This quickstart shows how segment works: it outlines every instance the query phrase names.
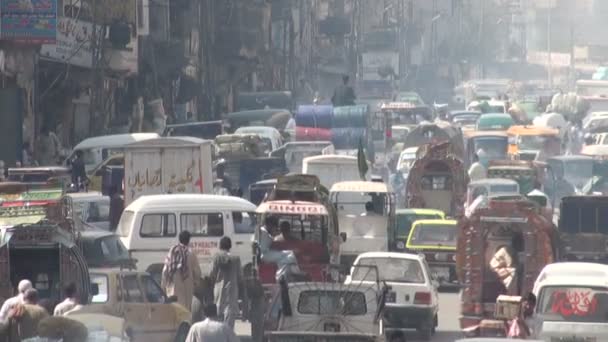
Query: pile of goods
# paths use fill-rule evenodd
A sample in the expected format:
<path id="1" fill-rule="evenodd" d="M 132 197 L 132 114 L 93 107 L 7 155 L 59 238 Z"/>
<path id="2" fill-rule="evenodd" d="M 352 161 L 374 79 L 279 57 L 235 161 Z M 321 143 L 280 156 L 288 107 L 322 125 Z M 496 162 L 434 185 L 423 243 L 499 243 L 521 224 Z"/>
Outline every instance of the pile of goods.
<path id="1" fill-rule="evenodd" d="M 362 105 L 338 107 L 327 106 L 308 105 L 304 106 L 300 106 L 296 114 L 296 140 L 303 141 L 332 141 L 336 149 L 356 149 L 360 140 L 366 141 L 368 110 L 368 105 Z"/>
<path id="2" fill-rule="evenodd" d="M 304 105 L 299 107 L 295 117 L 296 123 L 296 140 L 301 141 L 331 141 L 331 134 L 333 111 L 333 106 L 328 106 L 324 105 L 320 106 L 314 105 Z"/>

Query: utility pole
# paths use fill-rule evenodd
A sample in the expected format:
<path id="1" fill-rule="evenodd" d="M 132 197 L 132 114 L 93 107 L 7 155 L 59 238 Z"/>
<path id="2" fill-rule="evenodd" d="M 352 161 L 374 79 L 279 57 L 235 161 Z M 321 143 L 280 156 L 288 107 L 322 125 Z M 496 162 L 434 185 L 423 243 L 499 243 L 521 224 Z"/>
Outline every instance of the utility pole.
<path id="1" fill-rule="evenodd" d="M 570 52 L 571 56 L 570 63 L 570 87 L 574 87 L 576 83 L 576 75 L 575 54 L 575 44 L 576 46 L 575 37 L 575 19 L 574 19 L 576 11 L 577 6 L 575 1 L 570 2 L 571 7 L 570 26 Z"/>
<path id="2" fill-rule="evenodd" d="M 551 6 L 548 6 L 547 19 L 547 55 L 548 59 L 547 63 L 548 69 L 548 83 L 550 88 L 554 87 L 553 86 L 553 82 L 552 59 L 552 43 L 551 45 L 552 35 L 551 33 L 552 29 L 552 10 Z"/>
<path id="3" fill-rule="evenodd" d="M 485 78 L 485 62 L 486 64 L 485 57 L 486 59 L 485 36 L 484 34 L 485 30 L 485 0 L 480 0 L 480 13 L 479 38 L 481 53 L 480 55 L 481 59 L 481 78 Z"/>

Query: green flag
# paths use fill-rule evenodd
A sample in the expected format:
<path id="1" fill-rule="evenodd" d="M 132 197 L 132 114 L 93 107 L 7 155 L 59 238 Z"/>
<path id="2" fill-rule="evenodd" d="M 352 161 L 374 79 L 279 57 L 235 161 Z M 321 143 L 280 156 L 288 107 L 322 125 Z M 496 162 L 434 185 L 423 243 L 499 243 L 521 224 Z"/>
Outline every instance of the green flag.
<path id="1" fill-rule="evenodd" d="M 358 167 L 361 179 L 364 181 L 366 180 L 366 175 L 368 171 L 368 167 L 364 149 L 363 141 L 362 137 L 359 141 L 358 151 L 357 156 Z"/>

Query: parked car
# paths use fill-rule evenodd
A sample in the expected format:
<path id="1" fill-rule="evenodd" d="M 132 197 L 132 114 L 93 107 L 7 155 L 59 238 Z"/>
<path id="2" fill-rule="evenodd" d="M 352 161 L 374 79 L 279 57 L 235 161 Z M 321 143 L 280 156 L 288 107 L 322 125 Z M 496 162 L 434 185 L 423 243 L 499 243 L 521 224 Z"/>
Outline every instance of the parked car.
<path id="1" fill-rule="evenodd" d="M 110 198 L 101 194 L 100 192 L 87 192 L 85 193 L 71 193 L 67 195 L 72 199 L 74 210 L 74 217 L 78 217 L 84 223 L 97 228 L 108 231 L 109 229 Z"/>
<path id="2" fill-rule="evenodd" d="M 386 303 L 383 315 L 383 324 L 384 332 L 388 334 L 391 330 L 416 329 L 424 340 L 430 340 L 438 324 L 438 283 L 432 280 L 429 267 L 422 255 L 406 253 L 382 252 L 370 252 L 359 255 L 353 264 L 350 274 L 345 281 L 346 285 L 360 284 L 368 286 L 377 281 L 384 282 L 390 289 L 386 296 Z M 373 269 L 377 269 L 377 275 Z"/>
<path id="3" fill-rule="evenodd" d="M 90 268 L 124 267 L 129 268 L 135 268 L 136 260 L 131 258 L 128 251 L 120 239 L 118 235 L 102 230 L 84 230 L 80 234 L 83 252 L 86 262 Z"/>
<path id="4" fill-rule="evenodd" d="M 66 314 L 68 318 L 72 315 L 101 313 L 124 318 L 132 336 L 131 342 L 164 342 L 169 341 L 184 342 L 191 325 L 191 314 L 189 310 L 175 302 L 175 298 L 169 298 L 155 280 L 148 273 L 115 269 L 91 269 L 90 275 L 93 286 L 93 296 L 90 304 L 79 307 Z"/>

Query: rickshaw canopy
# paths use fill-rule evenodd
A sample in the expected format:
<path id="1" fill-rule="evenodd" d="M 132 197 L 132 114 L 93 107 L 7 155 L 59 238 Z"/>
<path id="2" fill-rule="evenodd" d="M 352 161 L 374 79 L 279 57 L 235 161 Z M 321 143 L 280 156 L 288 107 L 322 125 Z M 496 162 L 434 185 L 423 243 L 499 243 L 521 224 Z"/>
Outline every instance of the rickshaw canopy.
<path id="1" fill-rule="evenodd" d="M 328 215 L 328 212 L 324 205 L 319 203 L 300 201 L 291 201 L 284 200 L 280 201 L 271 201 L 262 203 L 257 209 L 256 212 L 260 214 L 274 214 L 297 215 L 301 214 L 308 215 Z"/>
<path id="2" fill-rule="evenodd" d="M 354 181 L 348 181 L 336 183 L 331 187 L 330 192 L 351 192 L 374 193 L 388 193 L 388 186 L 384 183 L 376 182 Z"/>

